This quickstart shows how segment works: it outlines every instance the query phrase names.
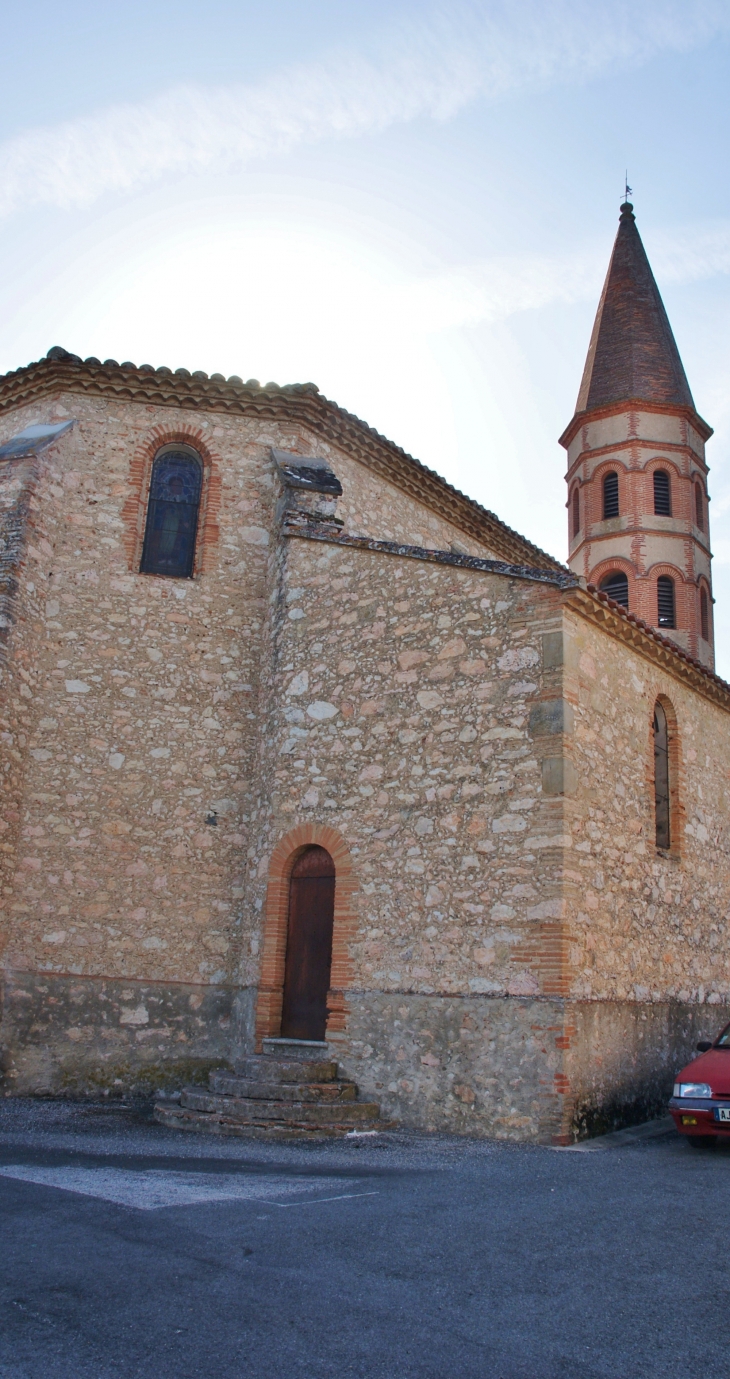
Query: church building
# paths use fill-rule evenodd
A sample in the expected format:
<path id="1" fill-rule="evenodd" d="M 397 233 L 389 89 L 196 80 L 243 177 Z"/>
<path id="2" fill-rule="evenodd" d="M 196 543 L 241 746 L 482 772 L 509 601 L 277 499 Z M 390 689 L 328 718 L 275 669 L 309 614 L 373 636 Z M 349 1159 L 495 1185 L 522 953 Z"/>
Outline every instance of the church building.
<path id="1" fill-rule="evenodd" d="M 223 1133 L 336 1133 L 391 1124 L 559 1144 L 660 1110 L 696 1041 L 730 1019 L 730 686 L 715 675 L 706 443 L 713 432 L 698 414 L 630 205 L 624 204 L 574 415 L 560 440 L 567 453 L 568 566 L 561 564 L 307 383 L 285 386 L 73 355 L 60 348 L 0 379 L 0 981 L 0 1084 L 5 1095 L 110 1097 L 159 1093 L 158 1120 Z"/>

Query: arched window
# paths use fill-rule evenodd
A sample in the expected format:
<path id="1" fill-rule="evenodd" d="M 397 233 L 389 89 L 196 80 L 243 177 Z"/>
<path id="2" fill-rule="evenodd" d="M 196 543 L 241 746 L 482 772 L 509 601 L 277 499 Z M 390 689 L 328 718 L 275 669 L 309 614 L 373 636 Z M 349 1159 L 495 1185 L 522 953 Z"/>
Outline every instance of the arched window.
<path id="1" fill-rule="evenodd" d="M 701 635 L 705 641 L 710 641 L 709 624 L 709 603 L 707 593 L 703 586 L 700 591 L 700 605 Z"/>
<path id="2" fill-rule="evenodd" d="M 704 531 L 704 504 L 702 487 L 700 483 L 695 483 L 695 512 L 696 524 L 699 530 Z"/>
<path id="3" fill-rule="evenodd" d="M 654 514 L 672 516 L 670 475 L 664 470 L 658 469 L 653 472 L 654 506 Z"/>
<path id="4" fill-rule="evenodd" d="M 657 578 L 657 597 L 658 627 L 675 629 L 675 589 L 674 582 L 670 577 L 662 575 Z"/>
<path id="5" fill-rule="evenodd" d="M 180 578 L 191 578 L 193 571 L 195 548 L 202 480 L 202 464 L 194 452 L 172 446 L 159 453 L 153 464 L 141 568 L 141 572 Z"/>
<path id="6" fill-rule="evenodd" d="M 576 486 L 573 492 L 572 501 L 572 527 L 573 537 L 576 537 L 580 531 L 580 499 L 579 488 Z"/>
<path id="7" fill-rule="evenodd" d="M 600 589 L 616 602 L 628 610 L 629 605 L 628 580 L 626 573 L 619 571 L 614 571 L 604 577 L 601 582 Z"/>
<path id="8" fill-rule="evenodd" d="M 666 713 L 658 701 L 655 705 L 653 723 L 654 749 L 654 780 L 656 843 L 657 848 L 669 849 L 670 844 L 670 802 L 669 779 L 669 740 Z"/>
<path id="9" fill-rule="evenodd" d="M 619 493 L 618 474 L 614 472 L 607 472 L 603 479 L 603 520 L 619 516 Z"/>

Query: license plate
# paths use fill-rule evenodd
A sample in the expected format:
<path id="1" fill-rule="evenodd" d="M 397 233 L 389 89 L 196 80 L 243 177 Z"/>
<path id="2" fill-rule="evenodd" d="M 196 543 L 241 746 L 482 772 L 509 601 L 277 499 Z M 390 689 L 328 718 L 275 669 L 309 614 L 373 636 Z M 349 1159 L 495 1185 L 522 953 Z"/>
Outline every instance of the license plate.
<path id="1" fill-rule="evenodd" d="M 730 1122 L 730 1107 L 714 1108 L 714 1120 L 722 1122 Z"/>

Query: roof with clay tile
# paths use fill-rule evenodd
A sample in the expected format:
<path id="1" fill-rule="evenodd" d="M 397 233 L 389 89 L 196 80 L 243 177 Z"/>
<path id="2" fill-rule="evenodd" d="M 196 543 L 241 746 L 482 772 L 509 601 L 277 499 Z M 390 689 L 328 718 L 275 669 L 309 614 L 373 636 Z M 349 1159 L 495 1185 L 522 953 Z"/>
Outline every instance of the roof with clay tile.
<path id="1" fill-rule="evenodd" d="M 678 407 L 693 413 L 705 437 L 712 431 L 697 415 L 692 395 L 664 305 L 635 222 L 632 204 L 622 204 L 618 231 L 596 317 L 576 406 L 576 417 L 622 402 L 645 402 L 655 406 Z"/>
<path id="2" fill-rule="evenodd" d="M 473 538 L 489 547 L 498 557 L 515 564 L 567 572 L 566 567 L 501 521 L 497 516 L 463 494 L 434 472 L 356 417 L 322 395 L 314 383 L 280 385 L 214 374 L 155 366 L 80 357 L 56 346 L 41 360 L 0 377 L 0 414 L 60 392 L 113 398 L 201 412 L 222 412 L 291 422 L 308 427 L 324 441 L 330 442 Z"/>

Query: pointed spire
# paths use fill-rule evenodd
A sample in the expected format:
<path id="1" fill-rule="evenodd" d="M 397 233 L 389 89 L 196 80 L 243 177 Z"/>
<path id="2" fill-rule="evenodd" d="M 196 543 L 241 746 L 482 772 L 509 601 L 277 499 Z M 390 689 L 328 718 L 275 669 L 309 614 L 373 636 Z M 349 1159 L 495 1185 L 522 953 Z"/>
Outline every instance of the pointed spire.
<path id="1" fill-rule="evenodd" d="M 615 403 L 634 399 L 662 405 L 677 405 L 695 410 L 692 396 L 665 309 L 635 222 L 633 207 L 627 200 L 621 207 L 620 222 L 606 279 L 596 317 L 576 407 L 576 415 Z"/>

